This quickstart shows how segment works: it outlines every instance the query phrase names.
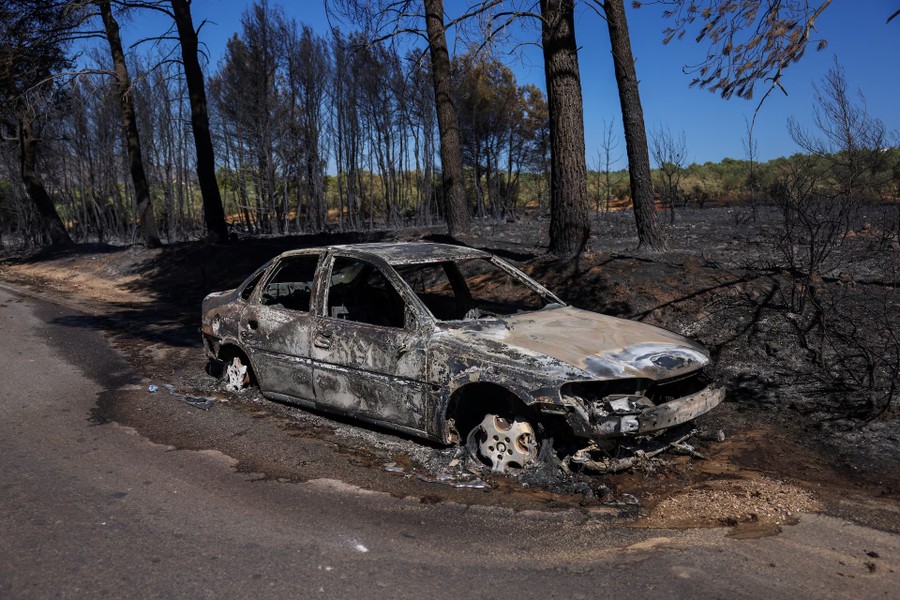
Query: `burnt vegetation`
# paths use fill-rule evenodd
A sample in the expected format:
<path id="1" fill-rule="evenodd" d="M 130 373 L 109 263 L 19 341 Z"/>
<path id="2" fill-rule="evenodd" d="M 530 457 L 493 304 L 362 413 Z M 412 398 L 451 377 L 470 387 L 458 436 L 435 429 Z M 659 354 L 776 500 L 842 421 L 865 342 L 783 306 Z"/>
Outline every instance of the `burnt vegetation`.
<path id="1" fill-rule="evenodd" d="M 593 170 L 586 165 L 572 2 L 474 2 L 467 14 L 451 20 L 440 2 L 386 2 L 378 23 L 361 3 L 346 2 L 340 27 L 325 35 L 287 17 L 277 4 L 259 0 L 248 7 L 220 62 L 212 65 L 202 53 L 203 24 L 190 21 L 190 1 L 12 2 L 0 6 L 0 239 L 3 253 L 20 254 L 47 247 L 165 246 L 140 266 L 146 281 L 130 284 L 135 293 L 155 292 L 160 305 L 140 315 L 140 323 L 158 321 L 158 307 L 186 332 L 197 324 L 190 315 L 206 292 L 235 285 L 263 260 L 286 248 L 347 241 L 451 235 L 458 241 L 487 247 L 515 260 L 574 305 L 656 323 L 697 337 L 716 352 L 719 372 L 737 405 L 791 407 L 821 422 L 846 418 L 856 424 L 893 412 L 900 384 L 900 330 L 897 285 L 900 220 L 900 152 L 896 135 L 867 110 L 837 62 L 818 85 L 812 130 L 788 121 L 798 154 L 759 163 L 750 125 L 745 159 L 688 165 L 687 135 L 662 125 L 647 140 L 623 2 L 587 2 L 605 17 L 615 57 L 625 143 L 609 128 Z M 708 2 L 668 2 L 665 42 L 691 36 L 709 49 L 693 84 L 729 96 L 750 97 L 761 81 L 777 89 L 783 72 L 805 52 L 830 2 Z M 534 40 L 544 37 L 548 97 L 536 86 L 516 80 L 503 49 L 503 31 L 513 23 L 531 23 Z M 116 38 L 148 9 L 170 16 L 172 31 L 131 47 Z M 451 56 L 444 33 L 456 27 L 475 42 Z M 401 35 L 423 36 L 424 45 L 394 43 Z M 201 243 L 239 240 L 237 247 Z M 628 169 L 612 168 L 626 154 Z M 558 256 L 576 259 L 560 267 Z"/>

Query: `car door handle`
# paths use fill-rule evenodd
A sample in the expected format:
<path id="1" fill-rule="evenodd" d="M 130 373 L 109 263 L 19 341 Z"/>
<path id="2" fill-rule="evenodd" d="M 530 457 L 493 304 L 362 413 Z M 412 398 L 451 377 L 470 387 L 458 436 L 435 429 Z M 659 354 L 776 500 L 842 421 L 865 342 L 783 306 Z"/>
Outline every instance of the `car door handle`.
<path id="1" fill-rule="evenodd" d="M 315 347 L 319 348 L 324 349 L 330 348 L 332 341 L 332 332 L 328 331 L 324 332 L 318 332 L 315 336 L 313 343 Z"/>
<path id="2" fill-rule="evenodd" d="M 248 328 L 252 330 L 257 330 L 259 325 L 258 321 L 254 319 L 250 319 L 247 323 Z"/>

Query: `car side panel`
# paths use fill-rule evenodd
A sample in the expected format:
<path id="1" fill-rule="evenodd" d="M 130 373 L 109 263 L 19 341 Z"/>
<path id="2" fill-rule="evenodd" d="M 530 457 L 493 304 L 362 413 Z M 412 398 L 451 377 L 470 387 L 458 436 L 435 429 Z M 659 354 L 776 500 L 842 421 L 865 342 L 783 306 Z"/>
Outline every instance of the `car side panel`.
<path id="1" fill-rule="evenodd" d="M 312 362 L 309 357 L 311 318 L 309 314 L 270 306 L 252 305 L 246 307 L 241 316 L 239 338 L 243 346 L 249 350 L 250 356 L 262 392 L 274 392 L 309 399 L 314 397 L 312 382 Z"/>
<path id="2" fill-rule="evenodd" d="M 426 402 L 429 386 L 424 382 L 425 368 L 425 353 L 423 345 L 417 336 L 407 330 L 375 326 L 332 318 L 321 318 L 316 321 L 311 352 L 314 363 L 315 390 L 317 403 L 330 410 L 362 415 L 414 429 L 424 431 L 426 420 Z"/>

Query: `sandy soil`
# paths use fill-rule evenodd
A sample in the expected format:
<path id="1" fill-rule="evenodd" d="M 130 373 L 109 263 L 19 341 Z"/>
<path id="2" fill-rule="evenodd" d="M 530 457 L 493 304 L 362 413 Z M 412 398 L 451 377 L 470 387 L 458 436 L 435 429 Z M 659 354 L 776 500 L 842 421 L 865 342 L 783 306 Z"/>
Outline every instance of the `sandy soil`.
<path id="1" fill-rule="evenodd" d="M 102 326 L 149 384 L 172 385 L 177 393 L 217 398 L 210 411 L 199 411 L 164 389 L 150 395 L 143 386 L 121 391 L 128 401 L 99 401 L 95 418 L 128 424 L 153 440 L 178 447 L 217 448 L 236 458 L 242 469 L 292 481 L 337 476 L 354 485 L 417 497 L 422 501 L 501 504 L 521 509 L 581 506 L 588 510 L 610 509 L 633 518 L 636 526 L 683 527 L 730 526 L 737 536 L 769 535 L 803 512 L 825 511 L 892 531 L 900 531 L 900 426 L 894 406 L 871 423 L 850 417 L 856 400 L 811 384 L 810 356 L 793 345 L 784 310 L 761 300 L 781 275 L 760 265 L 767 255 L 765 221 L 752 222 L 738 209 L 685 210 L 670 231 L 670 252 L 659 256 L 637 251 L 629 214 L 619 213 L 598 218 L 591 251 L 575 263 L 561 264 L 544 254 L 546 222 L 537 217 L 513 223 L 481 225 L 457 242 L 489 249 L 516 263 L 573 305 L 663 326 L 700 340 L 715 352 L 718 377 L 729 387 L 728 401 L 697 424 L 707 435 L 691 442 L 707 460 L 669 454 L 615 476 L 545 473 L 516 478 L 495 476 L 479 470 L 456 449 L 436 448 L 386 432 L 264 401 L 254 392 L 228 393 L 207 372 L 197 333 L 200 299 L 210 291 L 234 287 L 264 261 L 286 249 L 352 241 L 446 239 L 438 229 L 245 240 L 225 248 L 190 242 L 153 250 L 86 245 L 64 254 L 10 257 L 0 262 L 0 279 L 84 310 L 89 315 L 72 326 Z M 847 246 L 847 258 L 834 273 L 823 273 L 823 284 L 896 304 L 897 249 L 889 248 L 880 255 L 867 250 L 870 241 L 862 226 Z M 713 441 L 719 430 L 725 432 L 725 442 Z"/>

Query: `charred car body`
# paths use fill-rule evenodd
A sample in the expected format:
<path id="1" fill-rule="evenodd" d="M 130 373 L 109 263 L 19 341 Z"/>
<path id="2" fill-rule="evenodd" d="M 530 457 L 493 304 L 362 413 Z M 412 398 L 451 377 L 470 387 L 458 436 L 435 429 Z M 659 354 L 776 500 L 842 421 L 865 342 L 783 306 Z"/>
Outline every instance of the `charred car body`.
<path id="1" fill-rule="evenodd" d="M 656 432 L 694 419 L 723 401 L 724 391 L 710 384 L 702 372 L 710 357 L 703 347 L 667 330 L 570 307 L 529 277 L 500 258 L 476 249 L 429 243 L 392 243 L 336 246 L 286 252 L 267 263 L 234 290 L 210 294 L 203 301 L 202 334 L 209 357 L 246 364 L 267 398 L 352 416 L 447 444 L 466 443 L 472 452 L 496 470 L 533 465 L 542 438 L 598 443 Z"/>

